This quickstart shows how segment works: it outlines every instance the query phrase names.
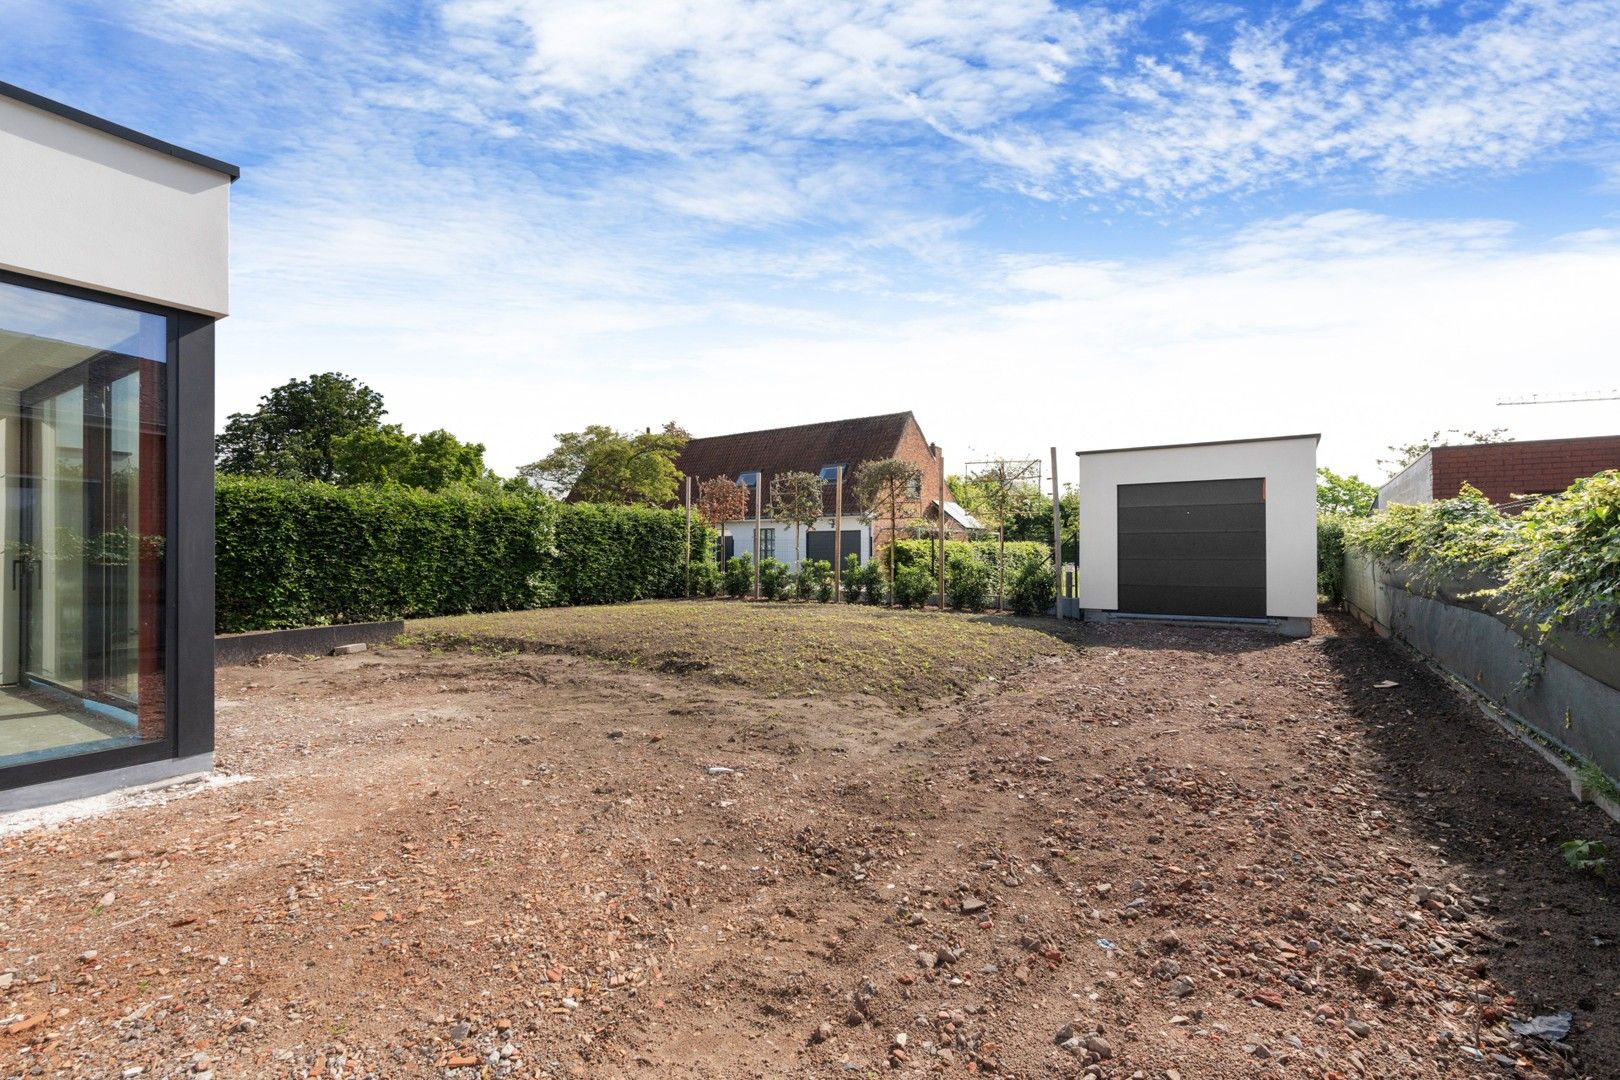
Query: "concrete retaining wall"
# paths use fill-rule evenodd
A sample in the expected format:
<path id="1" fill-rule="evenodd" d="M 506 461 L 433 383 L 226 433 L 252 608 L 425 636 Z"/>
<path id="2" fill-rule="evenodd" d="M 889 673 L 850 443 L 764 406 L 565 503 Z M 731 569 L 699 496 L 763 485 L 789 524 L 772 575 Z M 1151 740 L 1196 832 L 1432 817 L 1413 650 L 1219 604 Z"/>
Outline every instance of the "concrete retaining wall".
<path id="1" fill-rule="evenodd" d="M 404 634 L 405 624 L 400 620 L 218 635 L 215 640 L 215 667 L 248 664 L 266 655 L 281 654 L 300 656 L 309 655 L 325 655 L 340 646 L 354 644 L 385 644 Z"/>
<path id="2" fill-rule="evenodd" d="M 1346 604 L 1380 633 L 1405 642 L 1561 748 L 1594 762 L 1612 778 L 1620 775 L 1620 646 L 1591 639 L 1555 639 L 1543 650 L 1485 604 L 1458 601 L 1451 593 L 1468 591 L 1439 589 L 1439 598 L 1410 592 L 1404 579 L 1351 552 L 1346 559 Z"/>

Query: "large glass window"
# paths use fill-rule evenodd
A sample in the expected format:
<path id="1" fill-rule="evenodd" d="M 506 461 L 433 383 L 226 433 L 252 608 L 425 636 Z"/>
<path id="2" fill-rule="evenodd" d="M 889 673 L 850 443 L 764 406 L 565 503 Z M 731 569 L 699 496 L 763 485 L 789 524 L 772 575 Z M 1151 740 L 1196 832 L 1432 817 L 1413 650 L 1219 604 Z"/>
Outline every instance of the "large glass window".
<path id="1" fill-rule="evenodd" d="M 164 618 L 168 321 L 165 317 L 0 281 L 0 476 L 6 494 L 0 528 L 6 566 L 0 585 L 0 768 L 162 739 L 169 733 L 165 695 Z"/>

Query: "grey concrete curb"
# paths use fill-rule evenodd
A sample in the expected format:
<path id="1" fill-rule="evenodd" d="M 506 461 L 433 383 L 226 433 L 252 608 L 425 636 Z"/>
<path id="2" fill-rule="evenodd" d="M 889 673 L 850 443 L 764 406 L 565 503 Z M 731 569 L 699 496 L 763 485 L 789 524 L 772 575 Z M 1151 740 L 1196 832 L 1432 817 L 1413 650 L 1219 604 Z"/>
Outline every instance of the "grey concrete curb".
<path id="1" fill-rule="evenodd" d="M 299 656 L 310 655 L 325 655 L 346 646 L 385 644 L 405 634 L 404 620 L 385 621 L 218 635 L 215 640 L 215 667 L 249 664 L 265 655 L 282 654 Z"/>

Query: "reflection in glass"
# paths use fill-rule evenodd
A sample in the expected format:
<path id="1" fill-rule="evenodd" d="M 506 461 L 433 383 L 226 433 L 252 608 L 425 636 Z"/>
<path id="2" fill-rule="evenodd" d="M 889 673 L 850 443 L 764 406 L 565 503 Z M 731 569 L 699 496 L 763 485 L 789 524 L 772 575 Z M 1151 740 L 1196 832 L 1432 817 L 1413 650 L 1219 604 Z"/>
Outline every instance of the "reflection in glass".
<path id="1" fill-rule="evenodd" d="M 0 282 L 0 475 L 6 498 L 0 525 L 7 567 L 0 589 L 0 768 L 164 738 L 168 731 L 163 675 L 166 389 L 167 320 L 163 317 Z"/>

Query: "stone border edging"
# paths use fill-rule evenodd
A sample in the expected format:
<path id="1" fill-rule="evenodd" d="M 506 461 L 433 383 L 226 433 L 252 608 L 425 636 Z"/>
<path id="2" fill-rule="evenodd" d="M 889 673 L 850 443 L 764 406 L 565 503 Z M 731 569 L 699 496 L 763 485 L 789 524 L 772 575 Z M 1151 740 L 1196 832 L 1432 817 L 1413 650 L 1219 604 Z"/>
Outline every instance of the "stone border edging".
<path id="1" fill-rule="evenodd" d="M 359 623 L 215 635 L 215 667 L 249 664 L 267 655 L 277 654 L 298 655 L 327 655 L 340 646 L 359 644 L 374 645 L 390 642 L 404 634 L 406 625 L 402 619 L 377 622 Z"/>

